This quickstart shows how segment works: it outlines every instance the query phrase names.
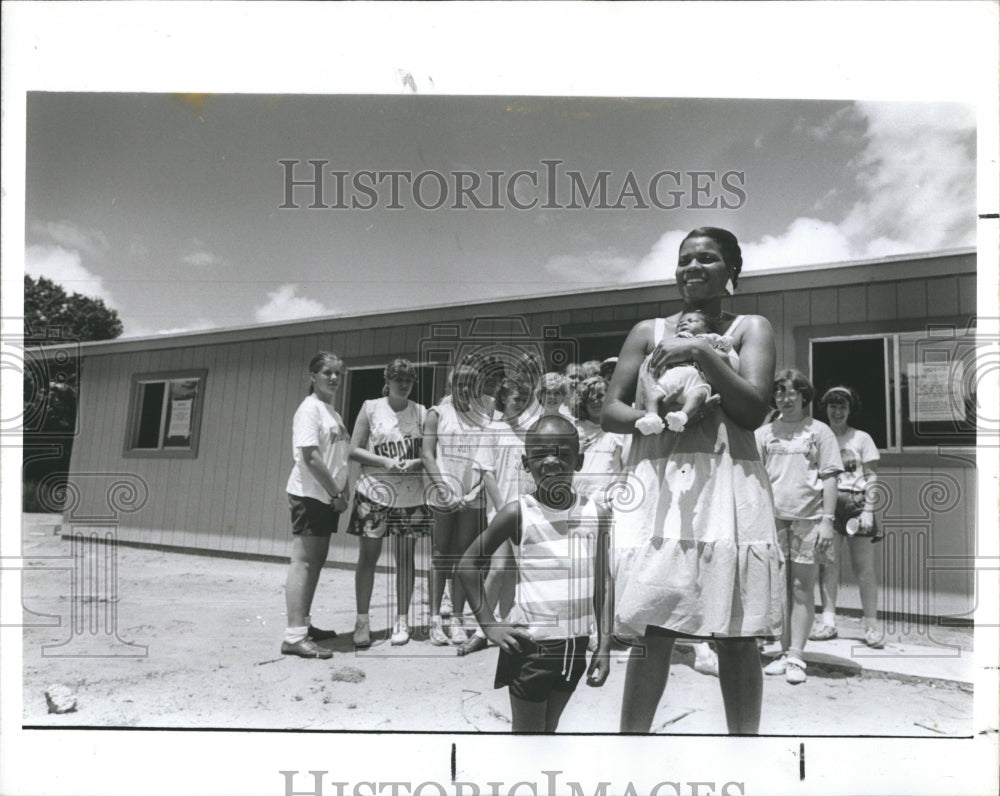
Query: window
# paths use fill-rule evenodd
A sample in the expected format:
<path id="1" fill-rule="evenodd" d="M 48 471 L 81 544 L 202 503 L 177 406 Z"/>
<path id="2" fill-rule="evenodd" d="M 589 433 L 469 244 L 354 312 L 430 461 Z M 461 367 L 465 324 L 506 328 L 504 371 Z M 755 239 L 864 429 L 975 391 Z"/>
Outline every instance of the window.
<path id="1" fill-rule="evenodd" d="M 127 456 L 169 457 L 195 457 L 197 453 L 201 411 L 204 400 L 205 371 L 141 375 L 133 377 L 129 431 L 125 452 Z"/>
<path id="2" fill-rule="evenodd" d="M 944 326 L 918 332 L 810 339 L 810 374 L 819 397 L 829 387 L 839 384 L 853 386 L 862 398 L 862 414 L 851 423 L 870 434 L 881 450 L 901 452 L 910 450 L 935 449 L 941 446 L 975 446 L 977 421 L 976 362 L 982 355 L 982 340 L 977 341 L 975 326 L 966 329 Z"/>

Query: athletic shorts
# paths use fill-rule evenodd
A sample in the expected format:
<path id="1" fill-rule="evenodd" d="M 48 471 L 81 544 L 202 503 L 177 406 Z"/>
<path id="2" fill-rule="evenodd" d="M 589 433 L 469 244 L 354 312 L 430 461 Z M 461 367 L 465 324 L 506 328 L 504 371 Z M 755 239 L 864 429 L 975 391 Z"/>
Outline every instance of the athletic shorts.
<path id="1" fill-rule="evenodd" d="M 387 536 L 422 537 L 430 532 L 432 521 L 430 512 L 424 504 L 410 507 L 392 507 L 372 501 L 359 492 L 355 492 L 354 503 L 348 527 L 348 534 L 369 538 L 381 539 Z"/>
<path id="2" fill-rule="evenodd" d="M 827 547 L 824 552 L 816 553 L 816 543 L 819 538 L 819 527 L 820 521 L 810 520 L 786 520 L 776 519 L 777 535 L 783 558 L 790 556 L 793 563 L 810 565 L 815 564 L 835 564 L 835 559 L 832 544 Z"/>
<path id="3" fill-rule="evenodd" d="M 536 642 L 521 638 L 517 640 L 523 652 L 512 654 L 500 650 L 494 684 L 495 688 L 509 687 L 511 695 L 528 702 L 545 702 L 553 692 L 574 692 L 587 667 L 586 657 L 588 640 L 586 636 L 567 639 L 547 640 Z M 566 671 L 568 665 L 568 678 Z"/>
<path id="4" fill-rule="evenodd" d="M 300 536 L 327 537 L 338 530 L 339 514 L 332 505 L 316 499 L 288 494 L 292 523 L 293 534 Z"/>

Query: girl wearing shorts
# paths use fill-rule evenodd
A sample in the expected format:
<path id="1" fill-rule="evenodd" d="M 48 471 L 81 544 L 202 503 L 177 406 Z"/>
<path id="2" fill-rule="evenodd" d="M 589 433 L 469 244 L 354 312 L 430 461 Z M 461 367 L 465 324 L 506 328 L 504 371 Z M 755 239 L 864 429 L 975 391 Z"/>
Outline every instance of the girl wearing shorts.
<path id="1" fill-rule="evenodd" d="M 794 684 L 805 682 L 806 672 L 803 650 L 814 620 L 814 590 L 820 559 L 828 557 L 834 538 L 834 516 L 837 500 L 837 477 L 843 468 L 836 438 L 828 426 L 805 413 L 813 398 L 813 386 L 803 374 L 795 370 L 784 370 L 775 375 L 773 401 L 780 413 L 776 419 L 756 430 L 756 438 L 760 455 L 772 484 L 778 538 L 785 560 L 787 589 L 791 610 L 787 613 L 781 642 L 783 654 L 764 668 L 764 673 L 771 675 L 785 674 L 787 682 Z"/>
<path id="2" fill-rule="evenodd" d="M 453 618 L 447 633 L 443 625 L 441 606 L 446 579 L 451 578 L 457 561 L 482 530 L 485 503 L 481 471 L 474 466 L 475 456 L 486 426 L 492 419 L 493 395 L 487 403 L 475 395 L 479 372 L 468 364 L 461 364 L 450 374 L 451 393 L 427 412 L 423 430 L 423 460 L 429 483 L 428 503 L 434 517 L 431 566 L 429 575 L 431 622 L 429 638 L 433 645 L 462 644 L 467 641 L 462 616 L 465 606 L 465 596 L 460 581 L 454 581 L 451 596 Z"/>
<path id="3" fill-rule="evenodd" d="M 811 640 L 828 640 L 837 637 L 836 607 L 839 584 L 839 561 L 845 538 L 853 571 L 859 588 L 862 606 L 865 644 L 876 649 L 883 647 L 883 633 L 878 624 L 877 615 L 878 598 L 874 546 L 882 538 L 875 512 L 877 471 L 880 454 L 870 435 L 848 424 L 861 410 L 861 399 L 853 387 L 835 386 L 825 392 L 819 402 L 837 439 L 844 468 L 838 479 L 837 505 L 835 527 L 838 534 L 833 546 L 835 564 L 820 564 L 820 585 L 822 617 L 814 626 L 810 635 Z"/>
<path id="4" fill-rule="evenodd" d="M 414 556 L 416 540 L 429 532 L 430 518 L 424 503 L 424 479 L 422 453 L 422 429 L 426 412 L 425 407 L 408 399 L 416 378 L 414 366 L 406 359 L 395 359 L 385 367 L 383 397 L 365 401 L 357 418 L 350 446 L 350 458 L 361 463 L 361 475 L 356 485 L 354 501 L 348 532 L 359 537 L 359 555 L 355 576 L 357 615 L 354 636 L 355 648 L 365 648 L 371 645 L 369 610 L 376 567 L 385 535 L 391 537 L 395 546 L 397 614 L 390 637 L 392 645 L 405 645 L 410 637 L 408 616 L 415 578 Z"/>
<path id="5" fill-rule="evenodd" d="M 320 352 L 309 361 L 310 390 L 294 414 L 292 441 L 294 464 L 286 486 L 291 512 L 293 531 L 291 559 L 285 587 L 287 626 L 280 652 L 307 658 L 331 658 L 333 652 L 315 643 L 336 637 L 336 631 L 315 629 L 311 623 L 310 610 L 320 572 L 326 560 L 331 534 L 336 531 L 340 514 L 346 509 L 348 437 L 346 427 L 333 405 L 343 368 L 341 360 L 334 353 Z"/>

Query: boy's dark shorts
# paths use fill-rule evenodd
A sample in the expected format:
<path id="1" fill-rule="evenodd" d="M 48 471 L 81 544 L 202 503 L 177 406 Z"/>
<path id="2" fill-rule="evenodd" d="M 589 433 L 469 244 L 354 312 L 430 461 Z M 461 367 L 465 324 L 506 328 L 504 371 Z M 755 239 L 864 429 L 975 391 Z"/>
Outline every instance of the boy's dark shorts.
<path id="1" fill-rule="evenodd" d="M 552 692 L 574 692 L 587 667 L 586 659 L 588 638 L 583 636 L 567 639 L 546 640 L 537 642 L 518 638 L 523 652 L 512 654 L 500 650 L 494 684 L 495 688 L 509 687 L 511 695 L 528 702 L 542 702 L 547 700 Z M 569 680 L 564 672 L 567 661 L 569 665 Z M 570 647 L 567 659 L 567 643 Z"/>
<path id="2" fill-rule="evenodd" d="M 292 521 L 293 534 L 299 536 L 326 537 L 338 531 L 339 513 L 331 505 L 313 498 L 293 495 L 288 495 Z"/>

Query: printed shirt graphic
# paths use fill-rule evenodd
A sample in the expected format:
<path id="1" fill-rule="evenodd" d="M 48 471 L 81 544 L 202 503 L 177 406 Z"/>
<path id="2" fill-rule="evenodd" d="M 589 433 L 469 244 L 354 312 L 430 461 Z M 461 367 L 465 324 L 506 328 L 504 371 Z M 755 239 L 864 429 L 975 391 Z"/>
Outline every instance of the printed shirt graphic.
<path id="1" fill-rule="evenodd" d="M 379 456 L 401 459 L 420 459 L 422 448 L 422 425 L 426 411 L 423 406 L 412 401 L 400 412 L 395 412 L 388 403 L 387 397 L 365 401 L 361 411 L 367 413 L 370 429 L 367 450 Z M 399 508 L 416 506 L 424 504 L 425 477 L 422 469 L 407 473 L 390 473 L 382 468 L 362 464 L 362 473 L 357 483 L 357 490 L 374 502 Z"/>
<path id="2" fill-rule="evenodd" d="M 846 433 L 836 437 L 839 447 L 844 470 L 838 476 L 838 489 L 842 491 L 854 492 L 858 493 L 863 492 L 867 482 L 862 465 L 875 462 L 880 459 L 880 455 L 871 436 L 865 432 L 850 427 Z"/>
<path id="3" fill-rule="evenodd" d="M 840 473 L 843 469 L 836 438 L 830 428 L 823 423 L 808 416 L 795 423 L 785 423 L 779 419 L 758 429 L 755 433 L 761 458 L 764 463 L 772 485 L 776 518 L 785 520 L 819 519 L 822 513 L 823 477 Z"/>
<path id="4" fill-rule="evenodd" d="M 595 502 L 577 496 L 570 509 L 560 510 L 550 508 L 529 495 L 520 498 L 521 518 L 521 540 L 517 550 L 518 579 L 515 603 L 511 616 L 511 623 L 524 626 L 535 640 L 572 638 L 587 635 L 593 620 L 596 542 L 599 528 L 599 515 Z"/>
<path id="5" fill-rule="evenodd" d="M 335 484 L 342 488 L 346 485 L 348 464 L 349 436 L 340 415 L 326 405 L 314 394 L 310 394 L 302 401 L 293 418 L 292 444 L 294 464 L 286 486 L 286 491 L 293 496 L 314 498 L 325 503 L 332 503 L 332 497 L 317 481 L 303 461 L 301 449 L 305 447 L 316 447 L 323 463 L 334 478 Z"/>

